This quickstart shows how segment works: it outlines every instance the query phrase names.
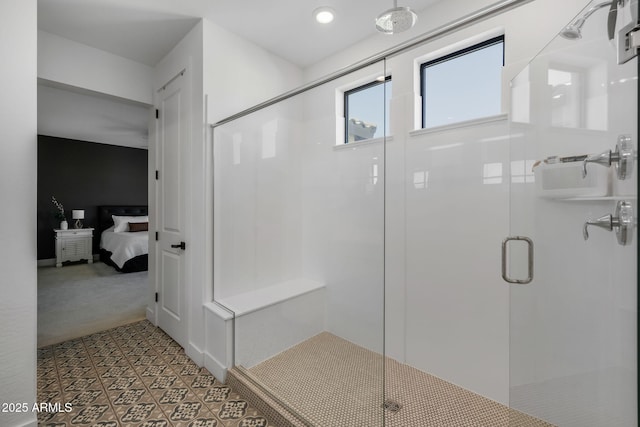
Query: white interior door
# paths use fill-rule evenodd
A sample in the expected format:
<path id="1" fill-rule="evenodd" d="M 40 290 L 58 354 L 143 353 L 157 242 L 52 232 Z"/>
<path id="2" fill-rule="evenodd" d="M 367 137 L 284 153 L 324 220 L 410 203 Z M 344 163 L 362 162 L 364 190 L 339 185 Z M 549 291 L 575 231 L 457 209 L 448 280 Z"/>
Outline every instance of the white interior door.
<path id="1" fill-rule="evenodd" d="M 158 318 L 158 325 L 184 347 L 187 341 L 185 275 L 185 260 L 188 250 L 185 243 L 186 205 L 186 194 L 185 183 L 188 170 L 186 163 L 188 156 L 189 130 L 188 121 L 188 100 L 184 72 L 163 88 L 159 94 L 160 99 L 158 116 L 159 124 L 158 140 L 157 217 L 158 234 L 157 251 L 158 296 L 157 300 Z"/>
<path id="2" fill-rule="evenodd" d="M 618 7 L 615 39 L 610 40 L 607 26 L 613 16 L 610 2 L 595 1 L 587 5 L 571 26 L 572 32 L 556 38 L 512 81 L 511 177 L 511 234 L 515 239 L 508 244 L 507 278 L 521 281 L 510 285 L 510 407 L 558 426 L 585 427 L 638 426 L 637 405 L 637 235 L 634 222 L 637 215 L 637 175 L 638 99 L 638 58 L 620 64 L 618 52 L 619 31 L 638 16 L 630 10 L 631 1 L 614 2 Z M 528 261 L 527 241 L 515 236 L 525 236 L 533 241 L 533 266 Z M 616 161 L 616 145 L 624 161 Z M 511 425 L 519 425 L 514 411 Z"/>

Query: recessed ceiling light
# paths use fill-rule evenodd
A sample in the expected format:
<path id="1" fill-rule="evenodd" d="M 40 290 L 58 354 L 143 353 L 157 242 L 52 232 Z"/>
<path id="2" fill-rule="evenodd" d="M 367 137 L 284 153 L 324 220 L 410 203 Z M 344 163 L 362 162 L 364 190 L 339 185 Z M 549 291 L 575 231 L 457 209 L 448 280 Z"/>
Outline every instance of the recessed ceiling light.
<path id="1" fill-rule="evenodd" d="M 325 6 L 318 8 L 314 10 L 313 15 L 315 17 L 316 21 L 323 24 L 327 24 L 333 21 L 335 14 L 334 10 L 332 8 Z"/>

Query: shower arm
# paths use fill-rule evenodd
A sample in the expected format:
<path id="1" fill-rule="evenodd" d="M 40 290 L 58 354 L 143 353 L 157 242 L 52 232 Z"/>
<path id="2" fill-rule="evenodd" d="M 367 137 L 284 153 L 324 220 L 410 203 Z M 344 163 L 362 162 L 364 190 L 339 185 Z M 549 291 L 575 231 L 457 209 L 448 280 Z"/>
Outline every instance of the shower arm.
<path id="1" fill-rule="evenodd" d="M 580 33 L 581 29 L 589 17 L 598 10 L 606 7 L 610 7 L 607 23 L 609 40 L 613 40 L 615 36 L 615 31 L 618 9 L 624 7 L 628 0 L 608 0 L 592 6 L 589 10 L 570 24 L 563 30 L 567 35 L 563 37 L 574 39 L 575 38 L 580 38 Z M 632 13 L 634 8 L 632 6 Z"/>
<path id="2" fill-rule="evenodd" d="M 617 3 L 618 7 L 623 7 L 625 2 L 625 0 L 615 0 L 611 1 L 606 1 L 595 5 L 586 12 L 582 19 L 586 20 L 587 19 L 594 13 L 598 10 L 605 7 L 610 7 Z"/>
<path id="3" fill-rule="evenodd" d="M 624 6 L 625 0 L 614 0 L 612 1 L 606 1 L 593 6 L 582 16 L 575 21 L 572 25 L 576 27 L 581 28 L 589 17 L 598 10 L 607 7 L 611 7 L 616 1 L 620 7 Z"/>

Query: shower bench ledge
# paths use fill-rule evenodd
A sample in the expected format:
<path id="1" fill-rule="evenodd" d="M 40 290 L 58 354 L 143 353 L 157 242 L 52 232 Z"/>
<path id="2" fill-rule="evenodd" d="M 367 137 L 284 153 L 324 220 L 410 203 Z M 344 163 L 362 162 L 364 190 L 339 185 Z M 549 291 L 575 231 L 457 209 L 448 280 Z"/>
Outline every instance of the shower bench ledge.
<path id="1" fill-rule="evenodd" d="M 261 309 L 298 297 L 325 287 L 325 284 L 307 279 L 294 279 L 252 291 L 239 294 L 215 300 L 217 303 L 234 312 L 236 317 L 248 314 Z"/>

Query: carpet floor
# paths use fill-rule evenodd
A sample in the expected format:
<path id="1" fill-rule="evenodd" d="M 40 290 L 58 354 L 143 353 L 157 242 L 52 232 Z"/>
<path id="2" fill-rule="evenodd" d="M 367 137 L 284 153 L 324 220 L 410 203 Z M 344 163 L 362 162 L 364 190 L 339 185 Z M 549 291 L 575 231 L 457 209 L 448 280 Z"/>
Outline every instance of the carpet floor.
<path id="1" fill-rule="evenodd" d="M 67 265 L 60 268 L 50 267 L 38 267 L 38 303 L 37 324 L 38 330 L 37 339 L 38 347 L 46 346 L 140 320 L 145 319 L 148 294 L 148 272 L 122 274 L 104 263 L 97 262 L 92 264 Z"/>
<path id="2" fill-rule="evenodd" d="M 219 382 L 205 369 L 192 362 L 181 347 L 165 333 L 146 320 L 43 348 L 38 349 L 38 402 L 49 403 L 47 411 L 38 412 L 38 426 L 54 427 L 87 426 L 98 427 L 268 427 L 272 425 L 231 388 Z"/>

